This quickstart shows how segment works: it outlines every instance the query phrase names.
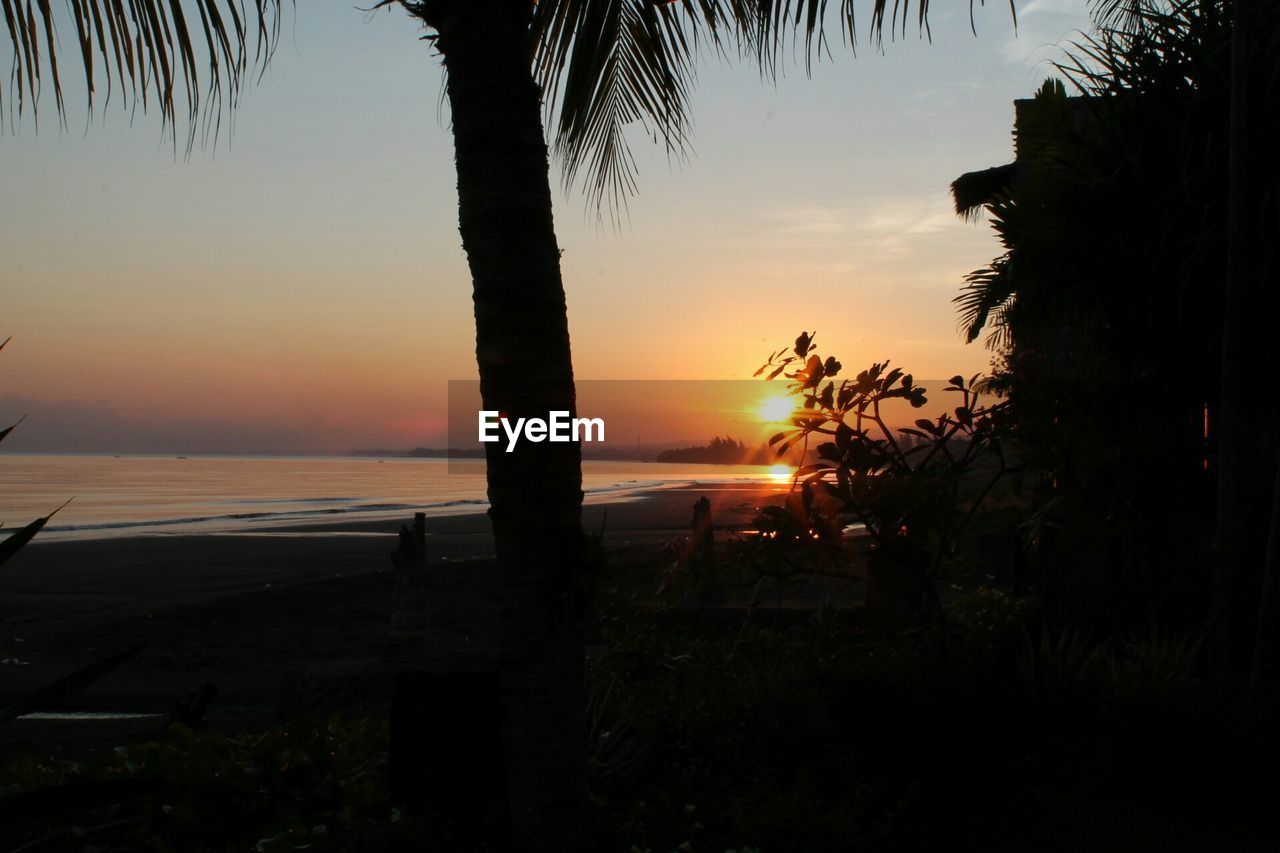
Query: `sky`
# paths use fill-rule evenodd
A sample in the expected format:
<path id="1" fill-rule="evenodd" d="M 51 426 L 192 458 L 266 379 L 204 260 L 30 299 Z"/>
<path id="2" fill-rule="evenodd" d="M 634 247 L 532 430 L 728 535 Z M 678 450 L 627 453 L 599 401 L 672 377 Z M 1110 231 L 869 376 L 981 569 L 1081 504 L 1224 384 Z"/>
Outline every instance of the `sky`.
<path id="1" fill-rule="evenodd" d="M 370 15 L 342 0 L 310 0 L 288 15 L 277 55 L 217 143 L 177 157 L 155 114 L 131 116 L 114 103 L 89 120 L 70 85 L 67 129 L 60 130 L 46 96 L 38 130 L 28 115 L 0 134 L 0 168 L 7 198 L 0 208 L 0 338 L 14 336 L 0 357 L 0 426 L 27 415 L 4 450 L 187 453 L 325 452 L 444 443 L 448 382 L 476 376 L 470 282 L 457 230 L 452 146 L 439 64 L 413 20 L 395 10 Z M 988 225 L 961 222 L 952 211 L 947 185 L 961 173 L 1011 161 L 1012 100 L 1033 95 L 1063 44 L 1088 26 L 1085 0 L 1033 0 L 1019 4 L 1016 33 L 1004 1 L 976 8 L 974 37 L 965 2 L 933 3 L 931 44 L 911 31 L 877 51 L 865 42 L 813 66 L 811 77 L 794 64 L 774 83 L 748 65 L 704 60 L 694 96 L 693 155 L 681 164 L 635 133 L 640 189 L 620 230 L 602 222 L 582 193 L 557 187 L 555 212 L 577 376 L 584 379 L 743 379 L 804 329 L 850 369 L 889 359 L 923 379 L 984 371 L 991 353 L 961 338 L 952 301 L 967 274 L 999 253 Z"/>

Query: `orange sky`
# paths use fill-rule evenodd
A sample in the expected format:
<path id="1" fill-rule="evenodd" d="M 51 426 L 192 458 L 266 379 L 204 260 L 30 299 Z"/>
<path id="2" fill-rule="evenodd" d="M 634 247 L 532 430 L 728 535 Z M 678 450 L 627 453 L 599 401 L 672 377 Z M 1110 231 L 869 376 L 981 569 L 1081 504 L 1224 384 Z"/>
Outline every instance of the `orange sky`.
<path id="1" fill-rule="evenodd" d="M 0 242 L 5 258 L 2 336 L 15 336 L 0 358 L 0 418 L 31 415 L 6 450 L 338 451 L 363 446 L 410 446 L 443 441 L 447 381 L 475 376 L 469 279 L 458 240 L 448 116 L 436 113 L 442 75 L 403 16 L 302 7 L 264 82 L 250 92 L 229 137 L 185 162 L 160 144 L 158 122 L 112 110 L 86 131 L 73 110 L 68 132 L 23 123 L 0 140 L 7 203 L 0 207 Z M 966 274 L 998 251 L 987 227 L 959 222 L 950 211 L 946 184 L 964 171 L 1008 161 L 1013 98 L 1027 96 L 1047 74 L 1042 47 L 1086 23 L 1077 5 L 1040 0 L 1021 10 L 1015 39 L 1005 9 L 978 9 L 979 39 L 970 36 L 965 14 L 935 12 L 932 45 L 913 39 L 818 66 L 812 81 L 795 69 L 775 86 L 762 86 L 750 68 L 709 64 L 695 96 L 695 159 L 673 167 L 638 135 L 641 191 L 621 232 L 600 226 L 577 193 L 558 193 L 556 210 L 578 377 L 594 379 L 746 379 L 768 354 L 807 329 L 850 369 L 888 358 L 923 378 L 984 371 L 989 353 L 959 340 L 952 300 Z"/>

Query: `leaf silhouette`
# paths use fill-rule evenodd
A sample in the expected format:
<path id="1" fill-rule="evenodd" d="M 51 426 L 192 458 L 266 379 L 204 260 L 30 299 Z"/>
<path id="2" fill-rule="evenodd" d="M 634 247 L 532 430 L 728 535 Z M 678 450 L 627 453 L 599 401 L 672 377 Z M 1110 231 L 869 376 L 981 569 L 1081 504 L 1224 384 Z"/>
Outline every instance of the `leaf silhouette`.
<path id="1" fill-rule="evenodd" d="M 73 497 L 45 517 L 39 518 L 12 534 L 0 544 L 0 566 L 8 561 L 40 531 L 54 515 L 72 501 Z"/>
<path id="2" fill-rule="evenodd" d="M 0 441 L 2 441 L 18 426 L 25 420 L 26 415 L 23 415 L 19 420 L 10 426 L 0 431 Z"/>
<path id="3" fill-rule="evenodd" d="M 0 724 L 9 722 L 35 710 L 59 703 L 105 677 L 135 655 L 144 647 L 145 643 L 139 642 L 119 653 L 81 668 L 27 696 L 21 698 L 0 710 Z"/>

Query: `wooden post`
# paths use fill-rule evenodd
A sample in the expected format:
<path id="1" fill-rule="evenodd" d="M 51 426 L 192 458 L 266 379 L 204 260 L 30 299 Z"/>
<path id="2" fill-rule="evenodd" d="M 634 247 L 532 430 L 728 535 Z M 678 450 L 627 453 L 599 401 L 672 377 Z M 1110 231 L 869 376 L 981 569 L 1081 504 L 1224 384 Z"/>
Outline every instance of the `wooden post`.
<path id="1" fill-rule="evenodd" d="M 392 632 L 419 632 L 427 629 L 427 604 L 425 586 L 426 564 L 425 513 L 420 512 L 415 514 L 412 530 L 407 525 L 400 528 L 398 548 L 389 555 L 396 574 L 392 603 L 391 626 Z"/>

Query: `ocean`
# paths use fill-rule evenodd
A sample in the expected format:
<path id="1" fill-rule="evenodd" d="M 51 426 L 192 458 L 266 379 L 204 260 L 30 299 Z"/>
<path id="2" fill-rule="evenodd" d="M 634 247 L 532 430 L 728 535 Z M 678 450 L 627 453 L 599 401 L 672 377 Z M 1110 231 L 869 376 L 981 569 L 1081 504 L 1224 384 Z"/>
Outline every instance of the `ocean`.
<path id="1" fill-rule="evenodd" d="M 345 457 L 84 455 L 0 454 L 0 519 L 6 531 L 15 530 L 73 498 L 42 531 L 38 541 L 204 533 L 269 531 L 286 525 L 353 519 L 408 518 L 414 511 L 437 515 L 478 512 L 487 508 L 483 461 L 412 458 Z M 624 499 L 642 490 L 679 486 L 695 482 L 756 482 L 777 480 L 768 467 L 587 461 L 582 464 L 587 502 Z"/>

